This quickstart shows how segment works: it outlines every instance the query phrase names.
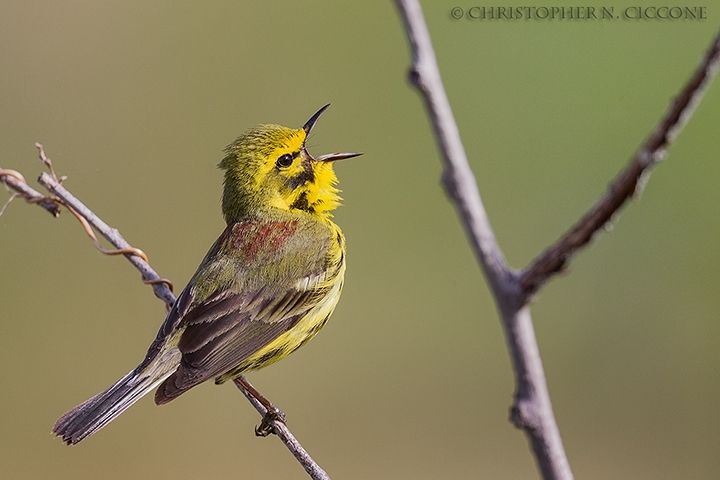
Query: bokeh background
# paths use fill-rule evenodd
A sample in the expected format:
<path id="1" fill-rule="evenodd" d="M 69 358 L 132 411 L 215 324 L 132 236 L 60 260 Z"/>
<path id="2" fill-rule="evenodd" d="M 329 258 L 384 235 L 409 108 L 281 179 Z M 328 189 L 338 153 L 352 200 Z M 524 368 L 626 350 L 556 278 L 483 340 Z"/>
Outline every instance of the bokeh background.
<path id="1" fill-rule="evenodd" d="M 365 151 L 364 157 L 336 164 L 346 205 L 335 216 L 347 235 L 349 264 L 344 295 L 329 326 L 305 348 L 271 368 L 249 375 L 254 384 L 288 414 L 290 428 L 334 479 L 538 478 L 524 435 L 506 421 L 515 386 L 503 335 L 489 292 L 453 210 L 439 184 L 441 165 L 420 99 L 405 81 L 410 52 L 392 2 L 255 2 L 31 1 L 0 4 L 0 166 L 20 170 L 32 181 L 41 170 L 33 143 L 42 141 L 69 189 L 151 258 L 152 265 L 181 289 L 223 227 L 219 206 L 221 149 L 243 130 L 263 121 L 298 127 L 324 103 L 333 102 L 310 139 L 310 152 Z M 711 479 L 720 472 L 720 134 L 720 86 L 716 82 L 665 161 L 656 168 L 640 201 L 625 209 L 611 233 L 604 234 L 543 291 L 532 312 L 558 421 L 576 478 Z M 98 254 L 70 214 L 54 220 L 41 209 L 16 200 L 0 220 L 0 479 L 84 479 L 307 478 L 277 439 L 256 439 L 252 430 L 260 418 L 233 386 L 203 385 L 160 409 L 147 397 L 91 439 L 70 449 L 49 434 L 58 415 L 113 383 L 141 360 L 164 315 L 163 307 L 125 260 Z M 453 20 L 451 7 L 470 8 L 476 2 L 423 2 L 446 87 L 492 223 L 511 265 L 523 266 L 583 214 L 642 142 L 705 51 L 720 22 L 720 9 L 706 2 L 708 20 L 485 21 Z M 609 0 L 596 6 L 632 7 Z M 523 4 L 507 0 L 493 6 Z"/>

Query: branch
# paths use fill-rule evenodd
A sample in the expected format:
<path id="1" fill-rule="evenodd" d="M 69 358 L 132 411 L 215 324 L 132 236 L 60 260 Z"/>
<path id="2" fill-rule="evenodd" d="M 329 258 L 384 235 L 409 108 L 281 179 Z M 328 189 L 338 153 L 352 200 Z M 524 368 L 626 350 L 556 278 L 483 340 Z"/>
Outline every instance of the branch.
<path id="1" fill-rule="evenodd" d="M 603 227 L 622 204 L 639 190 L 649 167 L 661 159 L 667 147 L 687 121 L 717 69 L 720 46 L 720 35 L 716 39 L 698 70 L 659 125 L 630 165 L 611 186 L 607 194 L 598 203 L 569 233 L 537 259 L 531 266 L 519 274 L 509 268 L 495 239 L 480 198 L 477 186 L 467 160 L 443 85 L 427 27 L 418 0 L 396 0 L 410 42 L 413 58 L 409 74 L 410 81 L 420 92 L 425 102 L 445 168 L 443 178 L 446 191 L 455 204 L 469 238 L 490 285 L 502 320 L 512 358 L 516 381 L 515 401 L 511 409 L 511 418 L 515 425 L 525 430 L 543 479 L 573 479 L 554 416 L 528 304 L 531 295 L 553 274 L 561 270 L 574 251 L 588 243 L 596 231 Z"/>
<path id="2" fill-rule="evenodd" d="M 491 287 L 502 321 L 511 355 L 516 381 L 516 394 L 511 416 L 515 425 L 525 430 L 543 478 L 571 480 L 573 477 L 554 416 L 529 309 L 525 304 L 525 298 L 517 283 L 517 274 L 509 268 L 497 243 L 481 200 L 475 178 L 470 168 L 441 78 L 429 33 L 419 3 L 415 0 L 396 0 L 411 46 L 413 59 L 409 74 L 410 80 L 422 95 L 432 123 L 436 139 L 444 164 L 443 178 L 446 191 L 456 207 L 479 262 Z"/>
<path id="3" fill-rule="evenodd" d="M 56 202 L 49 198 L 44 196 L 29 186 L 26 182 L 24 177 L 18 171 L 0 168 L 0 181 L 8 187 L 16 192 L 8 201 L 0 212 L 0 216 L 3 213 L 5 208 L 15 196 L 20 196 L 30 203 L 35 203 L 42 207 L 55 217 L 60 216 L 60 209 Z"/>
<path id="4" fill-rule="evenodd" d="M 538 291 L 551 276 L 563 270 L 576 251 L 588 245 L 598 231 L 604 228 L 612 220 L 613 216 L 630 198 L 638 197 L 647 180 L 651 167 L 665 157 L 668 148 L 690 118 L 717 72 L 720 65 L 720 33 L 718 33 L 702 61 L 683 89 L 676 97 L 663 117 L 642 147 L 631 160 L 625 169 L 619 174 L 596 204 L 565 234 L 533 261 L 520 275 L 520 286 L 526 294 L 531 295 Z"/>
<path id="5" fill-rule="evenodd" d="M 147 258 L 141 251 L 131 246 L 122 236 L 117 229 L 110 227 L 66 189 L 61 184 L 54 174 L 43 173 L 37 181 L 57 197 L 55 198 L 45 197 L 28 186 L 22 175 L 13 170 L 0 170 L 0 179 L 28 200 L 45 208 L 56 216 L 59 216 L 59 203 L 65 206 L 82 221 L 87 231 L 91 226 L 119 250 L 108 251 L 99 246 L 92 231 L 88 232 L 96 244 L 104 253 L 115 254 L 123 254 L 141 273 L 144 282 L 152 285 L 155 295 L 165 303 L 168 308 L 172 306 L 176 299 L 167 280 L 161 278 L 148 263 Z M 260 414 L 264 416 L 263 423 L 269 432 L 276 434 L 292 454 L 314 480 L 329 480 L 328 475 L 310 456 L 290 431 L 282 420 L 267 416 L 268 411 L 257 397 L 263 398 L 244 377 L 240 376 L 235 382 L 238 387 Z M 49 160 L 45 156 L 42 145 L 37 144 L 42 161 L 51 168 Z"/>
<path id="6" fill-rule="evenodd" d="M 259 400 L 260 395 L 256 392 L 254 388 L 245 377 L 242 375 L 234 380 L 235 385 L 245 396 L 263 418 L 263 422 L 268 421 L 271 432 L 277 435 L 307 472 L 313 480 L 331 480 L 327 474 L 312 458 L 292 434 L 285 423 L 281 421 L 269 419 L 268 415 L 269 409 L 263 405 L 263 402 Z M 258 428 L 255 433 L 260 436 L 266 436 L 259 433 Z"/>
<path id="7" fill-rule="evenodd" d="M 113 228 L 108 225 L 60 184 L 58 180 L 44 171 L 37 181 L 61 200 L 63 204 L 86 221 L 125 256 L 136 269 L 140 271 L 144 282 L 152 285 L 155 295 L 169 307 L 175 303 L 175 297 L 167 283 L 154 271 L 145 258 L 124 239 L 117 229 Z"/>

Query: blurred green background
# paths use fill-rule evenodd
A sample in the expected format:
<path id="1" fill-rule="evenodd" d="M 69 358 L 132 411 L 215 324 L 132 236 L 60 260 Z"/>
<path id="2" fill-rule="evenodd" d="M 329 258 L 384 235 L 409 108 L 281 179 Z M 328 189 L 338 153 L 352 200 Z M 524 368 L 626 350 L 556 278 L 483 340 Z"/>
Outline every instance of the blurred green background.
<path id="1" fill-rule="evenodd" d="M 492 300 L 454 212 L 439 186 L 441 166 L 421 101 L 405 80 L 410 53 L 392 2 L 252 2 L 28 1 L 0 5 L 0 167 L 20 169 L 30 181 L 42 170 L 32 143 L 42 141 L 70 190 L 150 257 L 152 265 L 181 289 L 223 227 L 219 209 L 221 149 L 243 130 L 263 121 L 298 127 L 326 101 L 334 104 L 321 119 L 310 142 L 310 152 L 365 151 L 365 156 L 336 165 L 346 205 L 336 213 L 349 244 L 346 291 L 329 326 L 308 346 L 281 363 L 249 376 L 256 386 L 288 414 L 290 428 L 334 479 L 538 478 L 525 437 L 506 421 L 514 387 L 505 341 Z M 572 263 L 571 273 L 552 281 L 532 311 L 556 414 L 576 478 L 716 478 L 720 467 L 720 188 L 720 85 L 715 83 L 664 163 L 656 168 L 640 201 L 626 208 L 611 234 L 604 234 Z M 233 386 L 202 385 L 161 409 L 147 397 L 91 439 L 70 449 L 49 434 L 57 416 L 114 382 L 141 361 L 164 316 L 163 307 L 125 260 L 99 255 L 70 214 L 54 220 L 41 209 L 15 201 L 0 220 L 0 479 L 84 479 L 307 478 L 277 439 L 256 439 L 251 430 L 260 418 Z M 582 214 L 646 137 L 705 50 L 720 22 L 718 9 L 709 5 L 706 21 L 453 21 L 449 10 L 478 4 L 442 1 L 424 5 L 446 87 L 489 214 L 510 264 L 522 267 Z M 631 4 L 608 1 L 600 5 L 621 9 Z M 523 4 L 508 0 L 494 6 Z"/>

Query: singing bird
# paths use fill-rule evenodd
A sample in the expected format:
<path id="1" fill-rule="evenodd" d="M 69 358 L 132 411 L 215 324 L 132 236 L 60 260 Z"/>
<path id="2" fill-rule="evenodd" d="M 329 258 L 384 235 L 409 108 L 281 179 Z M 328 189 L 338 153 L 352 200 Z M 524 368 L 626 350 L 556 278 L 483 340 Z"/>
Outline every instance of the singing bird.
<path id="1" fill-rule="evenodd" d="M 222 210 L 227 226 L 211 248 L 168 314 L 142 363 L 112 386 L 64 414 L 55 424 L 53 432 L 68 444 L 75 444 L 99 430 L 156 387 L 155 404 L 166 404 L 193 387 L 211 378 L 218 384 L 280 360 L 307 342 L 325 325 L 340 297 L 345 269 L 345 241 L 342 231 L 331 219 L 331 212 L 341 203 L 332 161 L 362 155 L 358 153 L 335 153 L 313 157 L 306 149 L 307 139 L 320 115 L 327 109 L 329 103 L 313 115 L 302 128 L 293 129 L 276 125 L 260 125 L 248 131 L 225 148 L 225 156 L 218 166 L 225 171 Z"/>

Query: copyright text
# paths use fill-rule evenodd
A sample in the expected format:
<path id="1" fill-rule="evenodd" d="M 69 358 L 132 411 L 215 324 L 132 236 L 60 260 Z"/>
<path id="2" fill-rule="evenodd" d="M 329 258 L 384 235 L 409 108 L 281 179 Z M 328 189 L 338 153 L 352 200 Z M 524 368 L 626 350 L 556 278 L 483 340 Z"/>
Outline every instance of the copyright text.
<path id="1" fill-rule="evenodd" d="M 520 7 L 473 6 L 469 7 L 453 7 L 450 11 L 451 18 L 457 20 L 461 19 L 478 20 L 497 20 L 501 21 L 512 20 L 622 20 L 689 21 L 708 20 L 707 6 L 686 7 L 672 6 L 652 6 L 648 7 L 632 6 L 622 8 L 582 6 L 570 7 Z"/>

